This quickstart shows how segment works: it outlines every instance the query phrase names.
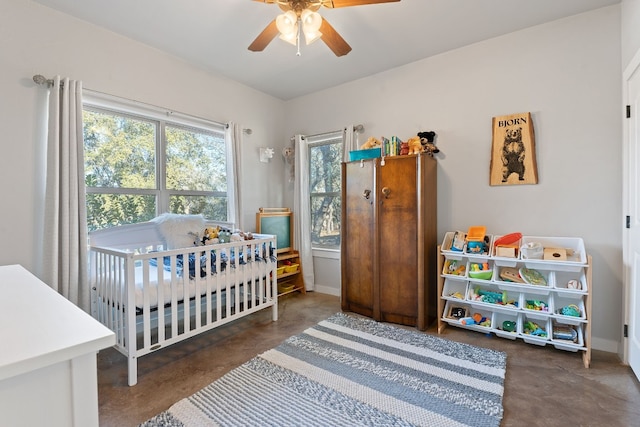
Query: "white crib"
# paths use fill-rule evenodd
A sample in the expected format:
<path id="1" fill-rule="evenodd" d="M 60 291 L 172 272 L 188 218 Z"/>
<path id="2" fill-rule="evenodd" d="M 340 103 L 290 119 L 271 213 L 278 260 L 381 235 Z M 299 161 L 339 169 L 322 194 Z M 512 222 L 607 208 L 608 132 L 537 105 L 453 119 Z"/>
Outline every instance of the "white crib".
<path id="1" fill-rule="evenodd" d="M 163 242 L 153 223 L 142 223 L 111 228 L 90 233 L 90 276 L 92 291 L 92 316 L 116 333 L 116 348 L 128 358 L 128 382 L 130 386 L 137 384 L 137 358 L 261 310 L 272 307 L 272 320 L 277 321 L 277 281 L 276 236 L 255 235 L 253 240 L 249 240 L 180 249 L 164 250 Z"/>

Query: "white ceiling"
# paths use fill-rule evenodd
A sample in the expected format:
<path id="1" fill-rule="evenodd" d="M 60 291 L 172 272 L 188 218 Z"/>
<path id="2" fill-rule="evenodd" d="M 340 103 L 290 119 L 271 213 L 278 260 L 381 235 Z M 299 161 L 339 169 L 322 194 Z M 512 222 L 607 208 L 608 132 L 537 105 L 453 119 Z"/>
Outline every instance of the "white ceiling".
<path id="1" fill-rule="evenodd" d="M 251 52 L 246 48 L 253 40 L 281 11 L 276 5 L 246 0 L 34 0 L 38 3 L 58 10 L 174 55 L 207 71 L 224 76 L 281 99 L 287 100 L 416 61 L 430 56 L 521 29 L 620 2 L 620 0 L 404 0 L 400 2 L 333 9 L 322 8 L 320 12 L 354 49 L 347 55 L 337 58 L 322 41 L 301 48 L 302 56 L 296 56 L 296 48 L 276 38 L 263 52 Z M 526 46 L 514 46 L 513 49 L 526 49 Z"/>

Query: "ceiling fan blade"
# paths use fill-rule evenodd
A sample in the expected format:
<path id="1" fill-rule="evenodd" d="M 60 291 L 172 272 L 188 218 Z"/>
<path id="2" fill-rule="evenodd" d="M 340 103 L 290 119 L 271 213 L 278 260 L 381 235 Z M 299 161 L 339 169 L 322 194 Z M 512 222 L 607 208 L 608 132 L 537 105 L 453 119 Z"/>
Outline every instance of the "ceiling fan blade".
<path id="1" fill-rule="evenodd" d="M 349 45 L 337 32 L 323 17 L 320 31 L 322 34 L 321 38 L 329 48 L 333 51 L 335 55 L 339 57 L 348 54 L 352 49 Z"/>
<path id="2" fill-rule="evenodd" d="M 276 20 L 274 19 L 257 37 L 251 44 L 248 49 L 255 52 L 264 50 L 267 45 L 279 34 L 276 24 Z"/>
<path id="3" fill-rule="evenodd" d="M 330 8 L 336 8 L 356 6 L 363 5 L 378 4 L 385 3 L 398 2 L 401 0 L 328 0 L 322 3 L 324 6 Z"/>

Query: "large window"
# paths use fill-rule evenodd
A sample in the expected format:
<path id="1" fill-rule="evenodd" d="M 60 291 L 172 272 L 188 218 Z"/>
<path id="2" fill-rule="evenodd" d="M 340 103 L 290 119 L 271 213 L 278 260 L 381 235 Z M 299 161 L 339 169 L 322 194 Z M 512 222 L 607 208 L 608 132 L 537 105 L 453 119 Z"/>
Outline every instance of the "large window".
<path id="1" fill-rule="evenodd" d="M 334 133 L 317 136 L 307 136 L 307 144 L 309 151 L 309 171 L 311 222 L 311 237 L 313 247 L 332 248 L 340 248 L 341 196 L 341 168 L 343 144 L 343 137 L 342 132 L 334 132 Z"/>
<path id="2" fill-rule="evenodd" d="M 87 190 L 87 220 L 89 231 L 118 225 L 146 221 L 163 212 L 194 214 L 203 214 L 206 218 L 227 221 L 227 185 L 226 174 L 227 156 L 223 125 L 183 116 L 176 120 L 165 120 L 157 111 L 131 107 L 127 105 L 120 109 L 110 104 L 107 108 L 86 103 L 84 107 L 83 116 L 85 154 L 85 179 Z"/>

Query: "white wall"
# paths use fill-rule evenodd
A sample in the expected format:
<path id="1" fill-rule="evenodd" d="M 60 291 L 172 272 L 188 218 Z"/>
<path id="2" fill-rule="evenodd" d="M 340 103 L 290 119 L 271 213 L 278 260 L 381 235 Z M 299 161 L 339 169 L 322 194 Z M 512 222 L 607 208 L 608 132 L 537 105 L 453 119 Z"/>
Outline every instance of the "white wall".
<path id="1" fill-rule="evenodd" d="M 0 6 L 0 91 L 2 98 L 0 105 L 0 175 L 2 208 L 0 212 L 0 265 L 19 263 L 34 273 L 39 274 L 39 247 L 43 182 L 44 132 L 40 123 L 44 118 L 43 102 L 47 91 L 31 82 L 33 74 L 42 74 L 49 78 L 57 74 L 84 81 L 85 88 L 131 99 L 220 122 L 233 121 L 253 129 L 253 135 L 245 136 L 243 156 L 243 186 L 241 190 L 244 206 L 244 229 L 253 230 L 255 226 L 255 213 L 260 206 L 281 206 L 284 182 L 282 165 L 274 162 L 267 164 L 258 162 L 258 146 L 284 146 L 283 130 L 283 102 L 232 81 L 214 76 L 161 52 L 29 1 L 19 0 L 1 0 Z"/>
<path id="2" fill-rule="evenodd" d="M 638 50 L 640 50 L 640 25 L 637 24 L 640 22 L 640 0 L 622 0 L 621 5 L 621 16 L 622 38 L 621 42 L 622 56 L 623 71 Z"/>
<path id="3" fill-rule="evenodd" d="M 528 235 L 582 237 L 594 263 L 593 317 L 594 348 L 616 351 L 620 341 L 622 296 L 621 225 L 621 127 L 620 6 L 612 6 L 499 37 L 287 102 L 288 134 L 301 133 L 313 134 L 341 128 L 348 124 L 364 123 L 366 136 L 398 136 L 404 139 L 420 131 L 433 130 L 438 133 L 438 227 L 440 240 L 448 230 L 465 229 L 471 225 L 486 225 L 489 233 L 500 234 L 518 231 Z M 492 116 L 531 111 L 535 126 L 539 185 L 489 187 L 489 174 Z"/>

